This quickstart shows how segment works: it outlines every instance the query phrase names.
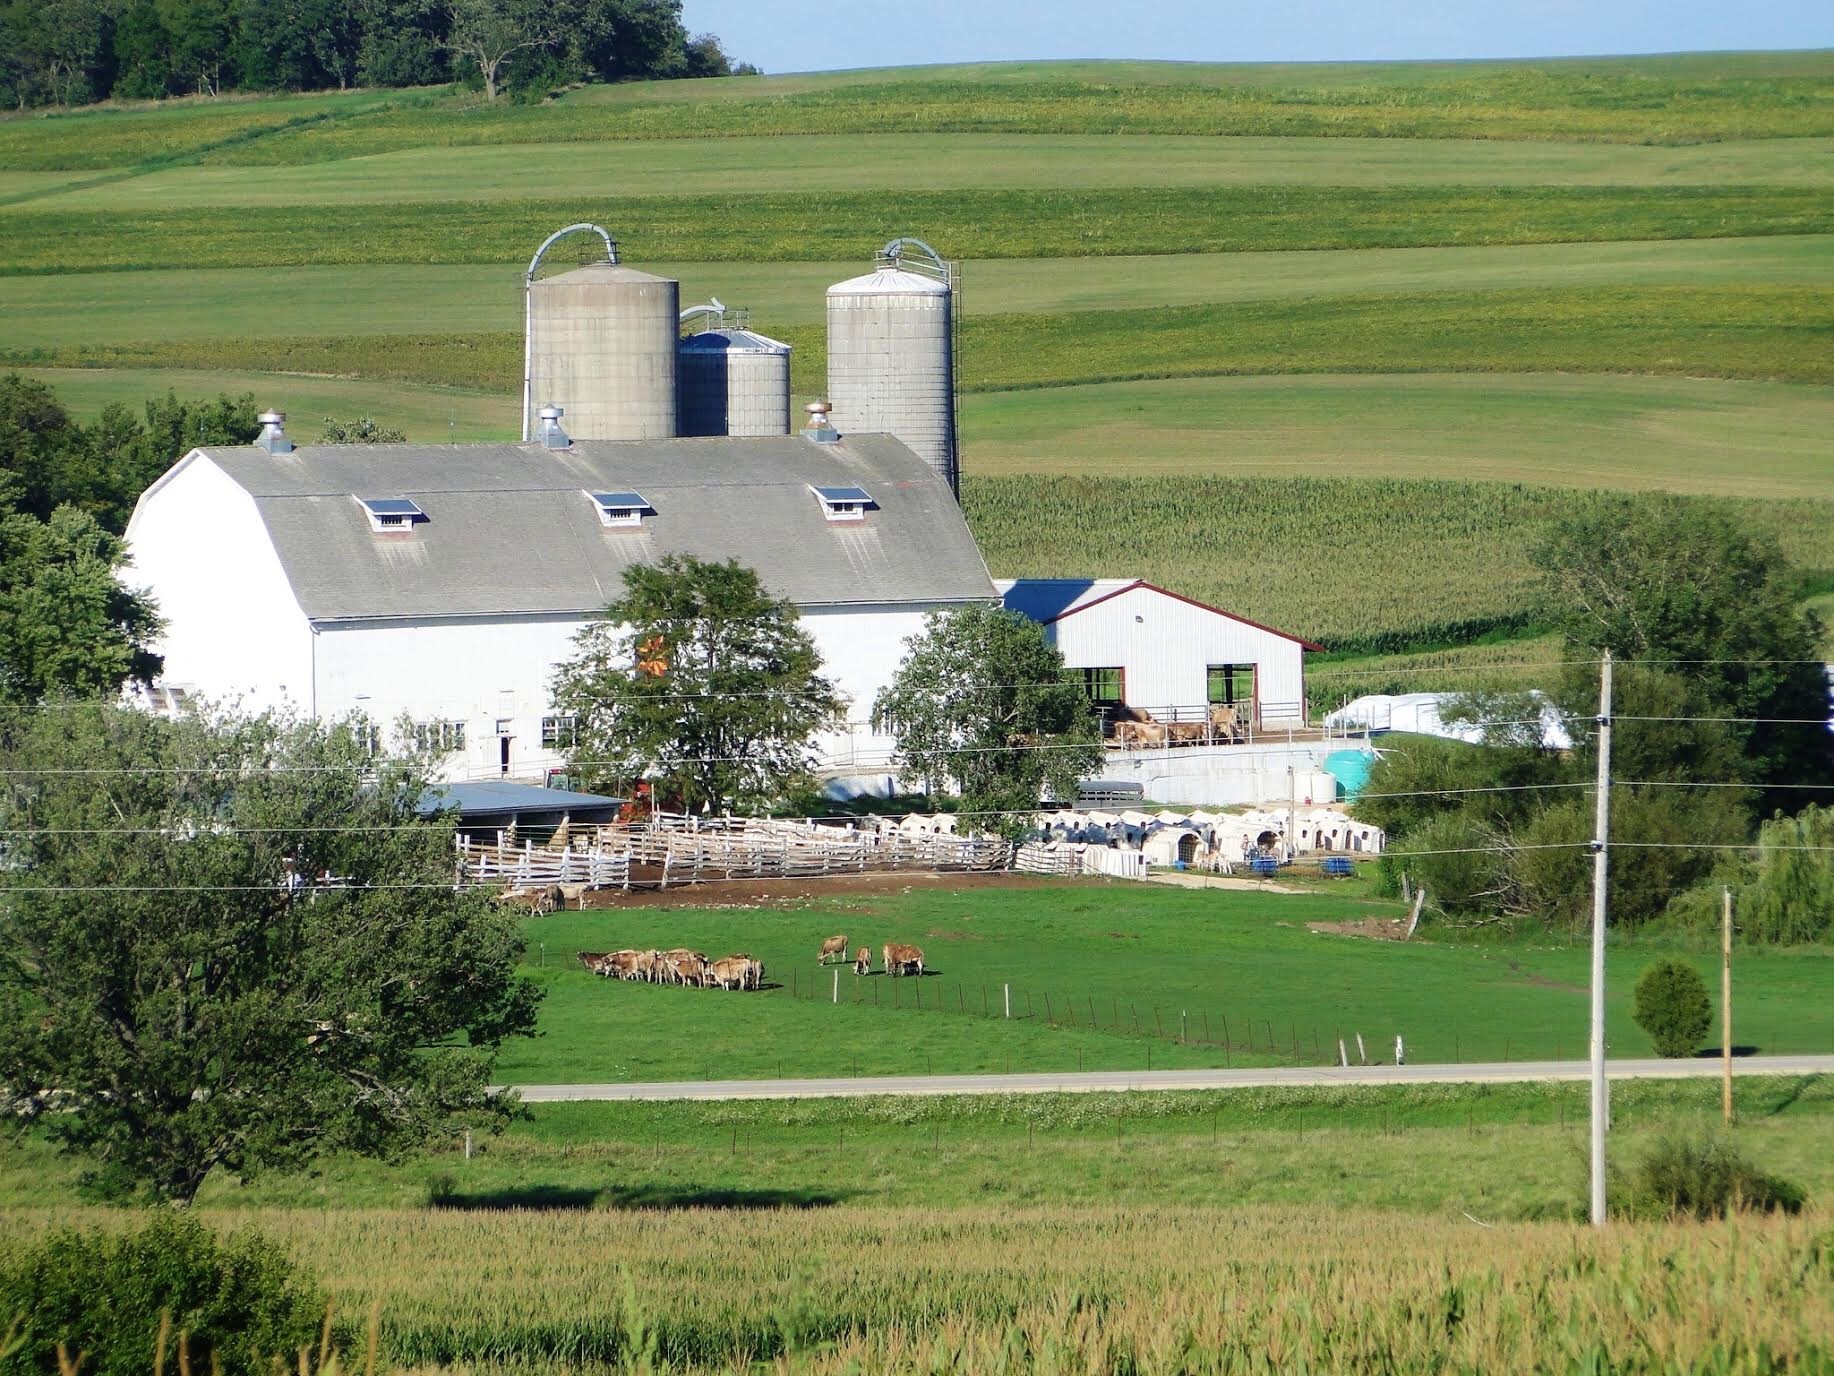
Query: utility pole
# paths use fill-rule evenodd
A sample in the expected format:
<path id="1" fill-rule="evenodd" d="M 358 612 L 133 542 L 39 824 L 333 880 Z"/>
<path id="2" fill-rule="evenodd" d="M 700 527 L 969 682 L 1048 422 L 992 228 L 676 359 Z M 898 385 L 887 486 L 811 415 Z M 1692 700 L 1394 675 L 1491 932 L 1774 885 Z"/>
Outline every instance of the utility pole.
<path id="1" fill-rule="evenodd" d="M 1722 951 L 1722 1108 L 1725 1125 L 1730 1126 L 1733 1119 L 1732 1075 L 1731 968 L 1733 899 L 1728 885 L 1723 891 Z"/>
<path id="2" fill-rule="evenodd" d="M 1592 845 L 1594 857 L 1590 1051 L 1591 1059 L 1590 1125 L 1590 1222 L 1600 1228 L 1606 1221 L 1605 1143 L 1608 1114 L 1607 1085 L 1605 1067 L 1605 938 L 1607 914 L 1612 667 L 1611 653 L 1607 649 L 1602 656 L 1598 717 L 1595 835 Z"/>

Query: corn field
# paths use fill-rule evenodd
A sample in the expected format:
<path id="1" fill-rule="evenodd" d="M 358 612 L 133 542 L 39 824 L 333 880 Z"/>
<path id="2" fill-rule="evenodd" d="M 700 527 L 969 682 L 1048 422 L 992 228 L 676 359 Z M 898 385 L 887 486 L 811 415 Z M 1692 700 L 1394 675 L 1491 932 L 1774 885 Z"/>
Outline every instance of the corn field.
<path id="1" fill-rule="evenodd" d="M 1601 1236 L 1567 1224 L 1510 1225 L 1314 1209 L 1104 1208 L 872 1210 L 846 1205 L 822 1210 L 261 1213 L 237 1216 L 279 1236 L 325 1280 L 352 1333 L 379 1297 L 384 1362 L 418 1369 L 515 1365 L 541 1370 L 607 1365 L 627 1370 L 749 1370 L 764 1360 L 787 1372 L 1260 1372 L 1335 1371 L 1768 1373 L 1834 1371 L 1834 1240 L 1827 1217 L 1613 1228 Z"/>

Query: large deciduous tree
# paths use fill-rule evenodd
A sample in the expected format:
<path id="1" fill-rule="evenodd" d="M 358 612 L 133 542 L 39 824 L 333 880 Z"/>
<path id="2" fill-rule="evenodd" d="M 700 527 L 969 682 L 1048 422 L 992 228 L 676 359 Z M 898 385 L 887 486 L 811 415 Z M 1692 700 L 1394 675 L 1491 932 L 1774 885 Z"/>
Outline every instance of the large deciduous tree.
<path id="1" fill-rule="evenodd" d="M 833 684 L 820 672 L 821 658 L 793 603 L 769 596 L 754 571 L 735 562 L 713 563 L 671 554 L 654 565 L 626 569 L 624 595 L 575 637 L 577 652 L 555 672 L 553 697 L 561 712 L 573 716 L 572 772 L 589 786 L 626 790 L 649 778 L 659 798 L 689 809 L 750 809 L 769 805 L 806 781 L 814 766 L 813 739 L 838 720 L 842 706 Z"/>
<path id="2" fill-rule="evenodd" d="M 0 740 L 8 787 L 0 805 L 8 845 L 0 874 L 0 1090 L 14 1124 L 38 1122 L 62 1149 L 88 1160 L 90 1182 L 108 1193 L 189 1202 L 214 1169 L 246 1175 L 298 1165 L 332 1149 L 388 1155 L 463 1122 L 486 1127 L 515 1112 L 513 1103 L 487 1093 L 495 1048 L 531 1028 L 538 993 L 515 972 L 524 940 L 516 917 L 479 893 L 454 891 L 450 827 L 417 816 L 428 781 L 419 761 L 373 761 L 363 729 L 222 714 L 170 721 L 118 706 L 72 703 L 10 719 Z"/>
<path id="3" fill-rule="evenodd" d="M 504 64 L 521 51 L 551 46 L 563 37 L 555 6 L 548 0 L 445 0 L 449 43 L 455 55 L 478 71 L 488 100 L 496 100 Z"/>
<path id="4" fill-rule="evenodd" d="M 952 786 L 960 791 L 965 808 L 986 814 L 988 828 L 1014 834 L 1024 829 L 1024 817 L 1009 815 L 1031 810 L 1046 793 L 1060 799 L 1073 796 L 1076 782 L 1098 767 L 1103 755 L 1099 720 L 1081 687 L 1066 679 L 1062 656 L 1035 622 L 1001 608 L 977 606 L 930 614 L 923 633 L 914 637 L 893 681 L 876 697 L 874 718 L 898 740 L 898 768 L 933 792 Z"/>
<path id="5" fill-rule="evenodd" d="M 1609 650 L 1620 659 L 1651 662 L 1692 686 L 1680 715 L 1741 719 L 1727 723 L 1743 761 L 1743 778 L 1755 783 L 1834 784 L 1834 738 L 1824 727 L 1830 705 L 1816 618 L 1800 606 L 1802 582 L 1774 540 L 1754 535 L 1721 510 L 1679 497 L 1612 498 L 1555 527 L 1533 556 L 1543 578 L 1543 615 L 1579 651 Z"/>

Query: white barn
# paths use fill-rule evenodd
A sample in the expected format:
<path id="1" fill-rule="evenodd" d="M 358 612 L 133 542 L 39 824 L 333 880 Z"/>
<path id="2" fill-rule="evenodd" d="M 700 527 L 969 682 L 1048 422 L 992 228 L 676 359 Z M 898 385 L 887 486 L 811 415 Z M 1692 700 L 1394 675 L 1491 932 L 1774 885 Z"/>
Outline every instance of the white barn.
<path id="1" fill-rule="evenodd" d="M 1138 579 L 999 580 L 1005 606 L 1041 623 L 1071 669 L 1080 672 L 1092 699 L 1102 705 L 1143 709 L 1160 721 L 1201 720 L 1210 705 L 1233 704 L 1256 728 L 1302 724 L 1306 720 L 1303 654 L 1319 646 Z"/>
<path id="2" fill-rule="evenodd" d="M 549 681 L 576 631 L 621 593 L 623 570 L 677 552 L 752 566 L 772 593 L 795 601 L 856 721 L 863 720 L 929 611 L 999 598 L 948 484 L 896 438 L 861 434 L 826 443 L 789 435 L 525 444 L 287 446 L 287 442 L 192 450 L 144 493 L 128 526 L 129 583 L 151 591 L 163 618 L 164 675 L 155 691 L 168 706 L 189 695 L 333 718 L 360 710 L 385 729 L 404 717 L 450 752 L 449 777 L 538 776 L 558 762 L 568 723 L 552 706 Z M 858 729 L 823 743 L 831 764 L 885 757 L 887 742 L 863 740 Z"/>

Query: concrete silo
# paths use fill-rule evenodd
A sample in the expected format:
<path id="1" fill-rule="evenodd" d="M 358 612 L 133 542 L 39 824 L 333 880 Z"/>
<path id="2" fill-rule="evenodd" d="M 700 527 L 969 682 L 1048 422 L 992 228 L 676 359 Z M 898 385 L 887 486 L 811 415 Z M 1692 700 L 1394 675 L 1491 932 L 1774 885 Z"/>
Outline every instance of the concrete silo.
<path id="1" fill-rule="evenodd" d="M 790 433 L 790 346 L 748 329 L 722 325 L 683 337 L 678 346 L 677 368 L 679 433 L 684 436 L 750 436 L 783 435 Z"/>
<path id="2" fill-rule="evenodd" d="M 900 439 L 922 458 L 957 492 L 958 478 L 953 345 L 953 271 L 932 249 L 916 240 L 899 239 L 878 252 L 873 272 L 831 286 L 827 293 L 828 347 L 828 391 L 833 424 L 842 432 L 888 433 Z"/>
<path id="3" fill-rule="evenodd" d="M 677 435 L 676 360 L 679 308 L 679 283 L 620 265 L 614 240 L 595 225 L 572 226 L 550 237 L 531 262 L 527 277 L 524 413 L 524 439 L 529 437 L 533 407 L 550 404 L 564 408 L 569 433 L 577 439 L 667 439 Z M 597 232 L 605 241 L 606 258 L 542 280 L 535 277 L 542 258 L 555 239 L 577 231 Z"/>

